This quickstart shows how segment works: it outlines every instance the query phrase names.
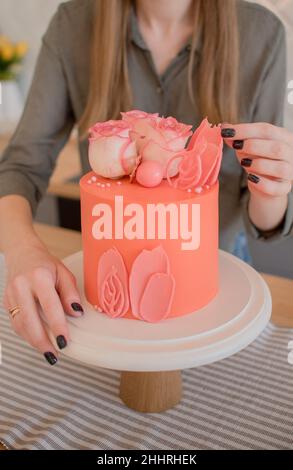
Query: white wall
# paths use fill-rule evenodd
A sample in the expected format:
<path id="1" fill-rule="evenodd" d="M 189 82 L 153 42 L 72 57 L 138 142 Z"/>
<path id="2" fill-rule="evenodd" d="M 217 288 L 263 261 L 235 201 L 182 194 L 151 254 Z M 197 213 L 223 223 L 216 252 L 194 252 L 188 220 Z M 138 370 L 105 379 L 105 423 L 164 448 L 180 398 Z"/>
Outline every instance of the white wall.
<path id="1" fill-rule="evenodd" d="M 30 50 L 25 62 L 24 72 L 20 82 L 22 90 L 25 92 L 29 85 L 33 72 L 35 62 L 40 45 L 41 37 L 46 30 L 49 20 L 62 0 L 0 0 L 0 33 L 5 34 L 15 41 L 24 40 L 29 43 Z"/>

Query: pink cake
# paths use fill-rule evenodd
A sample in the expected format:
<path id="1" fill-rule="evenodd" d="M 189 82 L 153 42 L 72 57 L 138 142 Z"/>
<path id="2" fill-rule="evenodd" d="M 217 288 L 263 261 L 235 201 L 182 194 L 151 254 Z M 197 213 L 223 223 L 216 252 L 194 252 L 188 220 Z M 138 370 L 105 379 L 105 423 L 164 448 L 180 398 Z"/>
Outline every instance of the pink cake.
<path id="1" fill-rule="evenodd" d="M 212 127 L 205 119 L 193 135 L 190 126 L 177 122 L 173 117 L 165 118 L 139 111 L 132 111 L 122 114 L 122 120 L 98 123 L 90 129 L 89 158 L 93 171 L 83 176 L 80 182 L 81 196 L 81 210 L 84 268 L 84 283 L 87 300 L 97 309 L 97 314 L 105 314 L 112 318 L 125 318 L 150 322 L 157 322 L 192 313 L 208 304 L 218 292 L 218 176 L 222 155 L 223 143 L 219 127 Z"/>

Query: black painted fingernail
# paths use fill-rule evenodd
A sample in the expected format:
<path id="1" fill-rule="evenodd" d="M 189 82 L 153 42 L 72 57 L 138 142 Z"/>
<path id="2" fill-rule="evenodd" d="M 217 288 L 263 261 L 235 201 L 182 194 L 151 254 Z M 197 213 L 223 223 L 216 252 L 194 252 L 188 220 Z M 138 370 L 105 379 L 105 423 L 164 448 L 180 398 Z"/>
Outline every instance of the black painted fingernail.
<path id="1" fill-rule="evenodd" d="M 236 133 L 235 129 L 231 128 L 226 128 L 221 130 L 221 136 L 224 138 L 232 138 L 234 137 Z"/>
<path id="2" fill-rule="evenodd" d="M 81 312 L 83 313 L 84 311 L 82 307 L 79 303 L 72 303 L 71 306 L 73 310 L 77 312 Z"/>
<path id="3" fill-rule="evenodd" d="M 50 365 L 53 365 L 57 363 L 57 359 L 55 355 L 51 352 L 48 352 L 44 353 L 44 356 L 47 361 Z"/>
<path id="4" fill-rule="evenodd" d="M 248 174 L 248 180 L 256 184 L 259 183 L 260 179 L 259 177 L 253 174 Z"/>
<path id="5" fill-rule="evenodd" d="M 250 167 L 252 164 L 252 160 L 248 158 L 243 158 L 241 161 L 241 166 L 246 167 Z"/>
<path id="6" fill-rule="evenodd" d="M 59 348 L 59 349 L 63 349 L 67 346 L 67 342 L 64 336 L 63 335 L 59 335 L 56 339 L 57 344 Z"/>
<path id="7" fill-rule="evenodd" d="M 243 148 L 244 144 L 244 140 L 235 140 L 233 143 L 233 148 L 239 150 Z"/>

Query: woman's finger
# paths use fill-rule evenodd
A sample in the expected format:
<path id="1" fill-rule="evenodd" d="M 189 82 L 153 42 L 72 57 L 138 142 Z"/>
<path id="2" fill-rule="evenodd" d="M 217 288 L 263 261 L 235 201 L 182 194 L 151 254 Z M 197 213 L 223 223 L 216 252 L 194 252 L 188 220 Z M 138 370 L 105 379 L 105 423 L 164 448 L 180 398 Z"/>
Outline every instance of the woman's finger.
<path id="1" fill-rule="evenodd" d="M 292 166 L 286 161 L 273 160 L 265 158 L 256 157 L 252 158 L 248 155 L 239 154 L 237 153 L 237 157 L 242 167 L 249 173 L 253 173 L 264 176 L 270 176 L 275 178 L 289 181 L 293 181 L 293 170 Z"/>
<path id="2" fill-rule="evenodd" d="M 83 315 L 83 309 L 81 303 L 80 296 L 76 284 L 76 280 L 74 276 L 65 266 L 60 266 L 58 273 L 58 277 L 56 285 L 56 289 L 58 293 L 64 310 L 67 314 L 75 317 L 79 317 Z"/>
<path id="3" fill-rule="evenodd" d="M 282 180 L 276 180 L 263 176 L 251 173 L 248 173 L 248 186 L 251 191 L 257 191 L 270 196 L 283 196 L 291 192 L 292 186 L 291 182 Z"/>
<path id="4" fill-rule="evenodd" d="M 10 316 L 11 323 L 13 328 L 18 335 L 22 337 L 33 347 L 40 351 L 45 357 L 48 362 L 53 366 L 57 361 L 58 355 L 46 332 L 43 324 L 38 313 L 36 303 L 32 293 L 25 279 L 20 278 L 16 278 L 12 282 L 6 293 L 5 300 L 6 308 L 9 309 L 17 306 L 21 309 L 14 317 Z"/>
<path id="5" fill-rule="evenodd" d="M 283 142 L 288 142 L 288 144 L 293 145 L 293 136 L 291 132 L 284 128 L 279 127 L 268 123 L 257 123 L 239 124 L 235 125 L 227 123 L 221 125 L 222 131 L 222 136 L 226 139 L 241 140 L 252 139 L 256 139 L 275 140 Z"/>
<path id="6" fill-rule="evenodd" d="M 70 338 L 64 311 L 60 300 L 55 288 L 55 284 L 51 272 L 43 268 L 37 268 L 33 275 L 33 291 L 40 304 L 49 327 L 56 339 L 59 348 L 62 349 L 66 346 Z"/>
<path id="7" fill-rule="evenodd" d="M 236 140 L 227 142 L 227 145 L 233 148 L 240 154 L 242 153 L 248 155 L 268 158 L 276 160 L 285 160 L 289 162 L 292 160 L 293 147 L 284 142 L 276 140 L 247 139 L 249 140 Z"/>

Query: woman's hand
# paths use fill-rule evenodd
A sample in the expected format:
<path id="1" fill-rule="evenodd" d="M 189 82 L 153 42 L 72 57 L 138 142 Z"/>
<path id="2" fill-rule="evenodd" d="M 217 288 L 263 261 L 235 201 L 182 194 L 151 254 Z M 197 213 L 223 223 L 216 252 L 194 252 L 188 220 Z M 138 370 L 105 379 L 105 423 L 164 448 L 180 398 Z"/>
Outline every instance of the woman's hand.
<path id="1" fill-rule="evenodd" d="M 5 253 L 7 271 L 7 278 L 4 299 L 4 307 L 8 310 L 18 306 L 20 310 L 14 317 L 10 316 L 13 329 L 34 347 L 44 354 L 48 362 L 52 365 L 56 363 L 58 354 L 48 337 L 38 310 L 38 304 L 41 306 L 45 320 L 48 324 L 56 339 L 59 349 L 63 349 L 70 339 L 65 314 L 77 317 L 82 315 L 83 310 L 80 304 L 80 297 L 76 287 L 76 282 L 74 276 L 59 260 L 52 256 L 37 239 L 34 243 L 21 243 L 17 248 Z"/>
<path id="2" fill-rule="evenodd" d="M 285 129 L 266 123 L 253 123 L 236 125 L 222 124 L 222 135 L 227 145 L 234 148 L 239 162 L 248 174 L 248 187 L 251 194 L 249 210 L 249 214 L 252 221 L 260 230 L 271 230 L 278 226 L 284 217 L 288 202 L 288 195 L 292 188 L 293 172 L 293 134 Z"/>

